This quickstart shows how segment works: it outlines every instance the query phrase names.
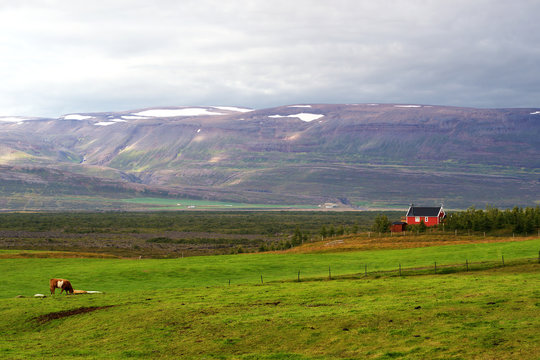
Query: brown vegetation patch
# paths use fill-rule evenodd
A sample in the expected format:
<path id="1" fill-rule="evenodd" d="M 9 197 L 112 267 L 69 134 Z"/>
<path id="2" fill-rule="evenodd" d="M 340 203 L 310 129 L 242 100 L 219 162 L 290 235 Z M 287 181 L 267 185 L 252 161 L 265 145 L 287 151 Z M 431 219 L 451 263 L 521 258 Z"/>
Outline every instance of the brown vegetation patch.
<path id="1" fill-rule="evenodd" d="M 229 254 L 234 247 L 240 246 L 246 251 L 256 251 L 261 242 L 274 240 L 266 235 L 213 233 L 207 232 L 187 232 L 171 231 L 147 232 L 136 230 L 120 233 L 118 229 L 105 229 L 103 233 L 71 233 L 60 231 L 42 231 L 0 230 L 0 249 L 15 250 L 35 250 L 36 254 L 28 254 L 18 255 L 14 251 L 10 254 L 0 254 L 0 258 L 29 258 L 50 257 L 54 258 L 73 257 L 81 257 L 92 258 L 96 257 L 135 258 L 142 256 L 146 258 L 157 258 L 223 254 Z M 59 255 L 61 252 L 70 255 Z"/>
<path id="2" fill-rule="evenodd" d="M 119 258 L 113 255 L 100 253 L 78 252 L 47 251 L 34 251 L 30 252 L 24 251 L 16 253 L 8 253 L 0 254 L 0 259 L 30 258 Z"/>
<path id="3" fill-rule="evenodd" d="M 41 315 L 32 319 L 42 324 L 50 321 L 67 317 L 71 316 L 95 311 L 112 307 L 115 305 L 109 305 L 105 306 L 83 307 L 75 309 L 68 310 Z"/>

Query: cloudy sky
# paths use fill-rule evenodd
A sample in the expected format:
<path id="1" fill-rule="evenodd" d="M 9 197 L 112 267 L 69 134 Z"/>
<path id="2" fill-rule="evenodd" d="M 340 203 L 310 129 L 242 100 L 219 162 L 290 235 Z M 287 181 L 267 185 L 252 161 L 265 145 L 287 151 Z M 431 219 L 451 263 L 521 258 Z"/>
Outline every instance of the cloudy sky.
<path id="1" fill-rule="evenodd" d="M 526 0 L 393 0 L 92 0 L 0 0 L 0 116 L 14 115 L 55 117 L 65 113 L 124 110 L 156 106 L 225 105 L 259 108 L 298 103 L 368 103 L 375 102 L 432 104 L 483 107 L 540 107 L 540 0 Z"/>

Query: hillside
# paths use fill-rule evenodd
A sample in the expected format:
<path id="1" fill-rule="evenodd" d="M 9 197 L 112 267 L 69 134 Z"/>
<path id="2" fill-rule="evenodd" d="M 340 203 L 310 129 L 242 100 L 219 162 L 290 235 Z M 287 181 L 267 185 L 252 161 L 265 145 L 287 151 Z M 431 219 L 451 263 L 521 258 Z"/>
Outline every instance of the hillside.
<path id="1" fill-rule="evenodd" d="M 208 199 L 267 204 L 316 204 L 332 202 L 351 207 L 404 206 L 411 202 L 429 205 L 443 202 L 450 207 L 483 206 L 488 203 L 498 206 L 535 205 L 539 202 L 540 134 L 540 111 L 536 109 L 484 109 L 415 105 L 374 104 L 326 105 L 287 105 L 269 109 L 254 110 L 232 107 L 183 107 L 66 115 L 57 119 L 0 117 L 0 209 L 87 208 L 90 201 L 67 200 L 71 195 L 98 199 L 91 207 L 109 209 L 123 208 L 114 199 L 143 196 Z M 53 199 L 62 200 L 59 206 Z"/>

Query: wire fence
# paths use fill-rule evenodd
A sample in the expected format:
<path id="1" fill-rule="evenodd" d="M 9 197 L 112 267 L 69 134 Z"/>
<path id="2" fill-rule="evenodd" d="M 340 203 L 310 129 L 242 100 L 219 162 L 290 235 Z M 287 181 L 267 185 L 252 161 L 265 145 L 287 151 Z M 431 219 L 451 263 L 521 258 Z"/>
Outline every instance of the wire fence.
<path id="1" fill-rule="evenodd" d="M 462 263 L 448 264 L 440 264 L 435 261 L 431 264 L 424 266 L 406 267 L 404 263 L 397 263 L 395 269 L 379 270 L 369 270 L 370 267 L 377 267 L 372 264 L 362 264 L 360 267 L 361 271 L 356 273 L 342 274 L 332 273 L 332 266 L 328 266 L 328 276 L 312 276 L 306 275 L 300 268 L 290 279 L 281 279 L 265 280 L 264 274 L 260 274 L 260 280 L 259 284 L 264 285 L 265 283 L 286 282 L 326 281 L 344 279 L 358 279 L 388 277 L 399 277 L 429 275 L 441 275 L 455 273 L 479 271 L 505 267 L 532 264 L 540 264 L 540 250 L 537 257 L 510 259 L 505 259 L 503 254 L 499 259 L 494 260 L 474 261 L 465 258 Z M 229 280 L 229 285 L 231 284 L 231 280 Z"/>

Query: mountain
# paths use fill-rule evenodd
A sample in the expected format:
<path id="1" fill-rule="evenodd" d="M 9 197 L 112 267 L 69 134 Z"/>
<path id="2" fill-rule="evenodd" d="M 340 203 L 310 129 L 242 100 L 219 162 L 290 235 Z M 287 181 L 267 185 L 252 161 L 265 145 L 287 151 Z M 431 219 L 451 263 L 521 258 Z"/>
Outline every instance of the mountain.
<path id="1" fill-rule="evenodd" d="M 45 209 L 90 208 L 113 209 L 122 208 L 121 199 L 137 197 L 191 198 L 269 204 L 317 204 L 332 202 L 351 207 L 405 207 L 411 202 L 429 205 L 443 203 L 448 207 L 534 205 L 539 203 L 540 183 L 540 111 L 536 109 L 481 109 L 439 106 L 394 104 L 306 104 L 255 110 L 228 106 L 151 108 L 131 111 L 69 114 L 57 119 L 10 117 L 0 117 L 0 209 Z"/>

